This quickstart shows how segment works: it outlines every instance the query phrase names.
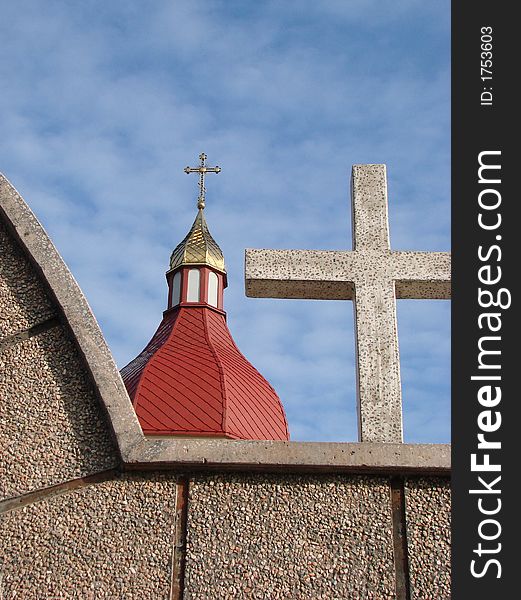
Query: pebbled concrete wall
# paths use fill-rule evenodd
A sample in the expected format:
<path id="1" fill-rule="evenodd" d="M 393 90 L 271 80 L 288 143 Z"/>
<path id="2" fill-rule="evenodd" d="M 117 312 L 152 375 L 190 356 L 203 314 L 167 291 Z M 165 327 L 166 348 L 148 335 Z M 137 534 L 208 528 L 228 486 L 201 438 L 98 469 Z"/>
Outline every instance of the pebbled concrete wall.
<path id="1" fill-rule="evenodd" d="M 393 547 L 389 484 L 386 478 L 358 476 L 322 476 L 219 475 L 195 477 L 191 485 L 189 500 L 185 599 L 252 598 L 308 599 L 315 598 L 388 599 L 395 598 Z"/>
<path id="2" fill-rule="evenodd" d="M 109 430 L 89 380 L 78 358 L 76 349 L 63 328 L 56 327 L 4 349 L 0 356 L 0 385 L 7 394 L 9 401 L 2 410 L 3 416 L 0 432 L 0 444 L 9 451 L 3 452 L 0 461 L 0 488 L 3 498 L 15 496 L 115 467 L 119 462 Z"/>
<path id="3" fill-rule="evenodd" d="M 0 597 L 7 599 L 21 598 L 31 600 L 62 598 L 87 599 L 134 599 L 153 600 L 169 598 L 172 562 L 172 542 L 174 538 L 176 490 L 176 478 L 169 474 L 154 473 L 145 475 L 126 475 L 58 495 L 43 498 L 31 504 L 2 515 L 0 543 L 0 566 L 2 573 Z"/>
<path id="4" fill-rule="evenodd" d="M 395 591 L 396 566 L 394 557 L 389 478 L 358 475 L 301 475 L 235 474 L 191 475 L 189 489 L 184 600 L 225 599 L 334 599 L 375 600 L 400 598 Z M 105 481 L 84 483 L 82 488 L 37 494 L 25 505 L 2 514 L 0 524 L 0 590 L 6 598 L 118 598 L 171 599 L 176 532 L 176 475 L 166 471 L 143 474 L 108 475 Z M 450 488 L 446 479 L 429 477 L 406 479 L 406 513 L 411 599 L 450 599 Z"/>
<path id="5" fill-rule="evenodd" d="M 185 599 L 236 599 L 259 598 L 303 600 L 312 599 L 375 599 L 398 598 L 395 585 L 395 564 L 391 515 L 390 479 L 386 477 L 309 475 L 291 476 L 253 474 L 249 475 L 205 475 L 193 477 L 190 488 L 189 503 Z M 411 477 L 404 481 L 408 575 L 411 600 L 450 600 L 450 479 L 438 477 Z"/>
<path id="6" fill-rule="evenodd" d="M 0 340 L 8 336 L 28 329 L 57 315 L 56 309 L 43 288 L 31 265 L 17 244 L 11 237 L 6 227 L 0 222 L 0 305 L 2 309 L 0 313 Z"/>
<path id="7" fill-rule="evenodd" d="M 2 392 L 2 415 L 0 425 L 0 499 L 22 494 L 115 467 L 119 460 L 108 422 L 100 408 L 94 388 L 82 358 L 67 329 L 57 318 L 59 312 L 40 280 L 38 274 L 14 240 L 9 237 L 7 229 L 0 224 L 0 280 L 1 324 L 0 335 L 0 388 Z"/>
<path id="8" fill-rule="evenodd" d="M 411 600 L 423 600 L 427 598 L 435 598 L 439 600 L 448 600 L 451 596 L 451 549 L 450 545 L 451 539 L 450 529 L 451 523 L 451 492 L 449 479 L 419 477 L 417 478 L 407 478 L 405 483 L 407 534 L 408 541 L 411 590 Z"/>

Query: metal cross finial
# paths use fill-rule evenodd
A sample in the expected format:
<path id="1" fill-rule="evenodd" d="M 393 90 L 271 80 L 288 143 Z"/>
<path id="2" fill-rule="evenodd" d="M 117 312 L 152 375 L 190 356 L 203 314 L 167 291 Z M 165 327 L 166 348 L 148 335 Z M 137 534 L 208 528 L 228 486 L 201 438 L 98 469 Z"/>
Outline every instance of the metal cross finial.
<path id="1" fill-rule="evenodd" d="M 206 166 L 206 161 L 207 157 L 205 153 L 201 153 L 199 156 L 201 163 L 198 167 L 185 167 L 184 172 L 188 174 L 193 173 L 199 173 L 199 187 L 200 191 L 198 199 L 198 209 L 205 209 L 205 194 L 206 190 L 204 184 L 204 180 L 205 174 L 209 172 L 214 173 L 218 173 L 222 170 L 219 166 L 211 167 Z"/>

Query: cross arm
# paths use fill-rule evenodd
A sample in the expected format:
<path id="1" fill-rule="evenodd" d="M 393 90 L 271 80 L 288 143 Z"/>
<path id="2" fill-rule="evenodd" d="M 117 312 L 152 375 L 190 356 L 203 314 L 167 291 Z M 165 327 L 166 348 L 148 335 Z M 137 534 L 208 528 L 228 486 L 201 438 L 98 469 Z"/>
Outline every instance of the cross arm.
<path id="1" fill-rule="evenodd" d="M 207 166 L 199 167 L 195 167 L 193 168 L 188 166 L 183 170 L 187 174 L 196 173 L 203 174 L 209 172 L 215 173 L 219 173 L 221 172 L 221 168 L 217 166 L 215 167 L 205 167 Z"/>
<path id="2" fill-rule="evenodd" d="M 354 296 L 354 286 L 351 274 L 359 269 L 359 259 L 353 252 L 339 251 L 245 249 L 245 282 L 246 296 L 251 297 L 306 299 L 327 299 L 352 300 Z"/>
<path id="3" fill-rule="evenodd" d="M 451 254 L 447 252 L 420 252 L 394 251 L 390 253 L 391 261 L 392 276 L 395 281 L 396 297 L 402 299 L 451 299 Z"/>

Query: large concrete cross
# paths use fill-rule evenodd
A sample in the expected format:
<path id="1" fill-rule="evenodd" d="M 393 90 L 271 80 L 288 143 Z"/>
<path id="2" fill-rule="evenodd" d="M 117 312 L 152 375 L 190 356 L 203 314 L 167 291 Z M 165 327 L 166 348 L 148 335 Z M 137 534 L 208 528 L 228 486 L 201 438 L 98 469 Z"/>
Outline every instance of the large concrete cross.
<path id="1" fill-rule="evenodd" d="M 450 299 L 450 253 L 434 252 L 390 251 L 387 205 L 386 165 L 354 165 L 352 172 L 352 213 L 353 251 L 277 250 L 247 249 L 245 266 L 246 296 L 254 297 L 354 300 L 355 315 L 357 378 L 357 392 L 360 441 L 381 442 L 403 442 L 402 406 L 396 311 L 396 299 Z"/>

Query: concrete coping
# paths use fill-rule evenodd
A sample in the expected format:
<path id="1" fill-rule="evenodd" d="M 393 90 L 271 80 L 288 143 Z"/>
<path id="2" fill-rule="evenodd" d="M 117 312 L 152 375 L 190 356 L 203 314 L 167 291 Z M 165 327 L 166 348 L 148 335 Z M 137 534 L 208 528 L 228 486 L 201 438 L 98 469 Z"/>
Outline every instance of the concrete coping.
<path id="1" fill-rule="evenodd" d="M 450 444 L 352 443 L 255 441 L 187 439 L 148 439 L 144 436 L 119 372 L 97 322 L 80 288 L 43 228 L 20 195 L 4 176 L 0 173 L 0 215 L 26 253 L 62 313 L 62 320 L 69 328 L 90 373 L 100 402 L 108 417 L 124 467 L 133 470 L 148 470 L 160 468 L 184 471 L 198 470 L 221 471 L 308 472 L 399 473 L 448 475 L 450 471 Z"/>
<path id="2" fill-rule="evenodd" d="M 145 469 L 153 465 L 157 468 L 167 468 L 179 470 L 237 471 L 288 472 L 304 473 L 315 472 L 333 473 L 416 474 L 450 475 L 451 444 L 431 444 L 320 442 L 252 441 L 184 439 L 152 440 L 147 439 L 142 446 L 135 448 L 128 458 L 126 467 L 130 469 Z"/>

